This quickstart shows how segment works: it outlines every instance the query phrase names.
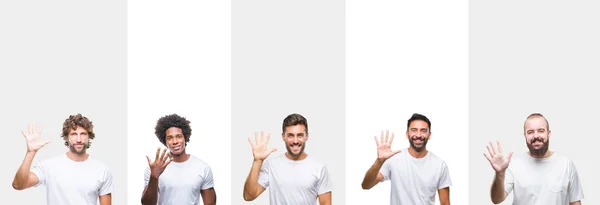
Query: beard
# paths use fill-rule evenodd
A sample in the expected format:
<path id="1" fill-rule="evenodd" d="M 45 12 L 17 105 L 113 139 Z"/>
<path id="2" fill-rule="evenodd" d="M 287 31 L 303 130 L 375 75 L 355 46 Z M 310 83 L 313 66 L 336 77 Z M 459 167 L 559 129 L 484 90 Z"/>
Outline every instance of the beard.
<path id="1" fill-rule="evenodd" d="M 545 141 L 544 142 L 542 138 L 535 138 L 529 143 L 527 143 L 528 148 L 531 154 L 531 155 L 535 156 L 540 157 L 544 156 L 547 152 L 549 148 L 549 138 Z M 538 141 L 543 143 L 543 145 L 539 148 L 537 149 L 533 147 L 533 143 L 537 142 Z"/>
<path id="2" fill-rule="evenodd" d="M 292 156 L 297 157 L 301 155 L 304 151 L 305 147 L 305 144 L 301 144 L 301 147 L 299 152 L 297 153 L 299 154 L 294 154 L 291 149 L 290 146 L 294 145 L 295 144 L 291 144 L 287 145 L 286 143 L 286 148 L 288 153 Z"/>
<path id="3" fill-rule="evenodd" d="M 79 152 L 75 146 L 77 144 L 73 144 L 70 142 L 68 142 L 68 144 L 70 151 L 76 154 L 79 154 L 80 155 L 85 153 L 87 149 L 88 147 L 89 149 L 89 141 L 88 143 L 84 143 L 82 144 L 83 146 L 81 150 Z"/>
<path id="4" fill-rule="evenodd" d="M 417 137 L 413 137 L 409 139 L 410 146 L 414 149 L 415 149 L 415 151 L 419 152 L 423 151 L 424 147 L 425 148 L 428 141 L 426 138 L 422 137 L 422 138 Z M 414 142 L 414 140 L 422 140 L 423 142 L 421 146 L 419 147 L 416 146 Z"/>

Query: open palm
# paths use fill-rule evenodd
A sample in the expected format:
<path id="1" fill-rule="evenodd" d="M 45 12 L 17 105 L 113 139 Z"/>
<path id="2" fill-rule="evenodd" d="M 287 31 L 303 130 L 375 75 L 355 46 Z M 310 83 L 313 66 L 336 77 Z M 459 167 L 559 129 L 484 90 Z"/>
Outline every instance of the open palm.
<path id="1" fill-rule="evenodd" d="M 22 130 L 23 131 L 21 131 L 26 140 L 27 146 L 27 148 L 29 152 L 33 152 L 37 151 L 50 142 L 51 141 L 47 140 L 42 141 L 41 138 L 42 128 L 41 126 L 37 127 L 34 123 L 28 125 L 28 131 L 26 132 Z"/>
<path id="2" fill-rule="evenodd" d="M 498 141 L 496 146 L 494 146 L 494 144 L 490 142 L 488 147 L 487 145 L 487 152 L 484 153 L 484 155 L 490 163 L 493 169 L 497 172 L 501 172 L 505 171 L 508 167 L 513 153 L 511 152 L 510 152 L 506 155 L 502 153 L 502 149 L 501 145 Z"/>
<path id="3" fill-rule="evenodd" d="M 248 140 L 252 148 L 253 155 L 255 160 L 263 160 L 267 158 L 271 153 L 276 151 L 278 149 L 272 148 L 268 148 L 268 142 L 270 139 L 270 134 L 267 135 L 265 140 L 264 132 L 262 130 L 259 138 L 258 133 L 255 133 L 255 143 L 254 145 L 249 137 Z"/>
<path id="4" fill-rule="evenodd" d="M 400 152 L 400 150 L 392 151 L 391 149 L 391 145 L 393 141 L 394 137 L 394 133 L 393 132 L 390 139 L 389 136 L 389 131 L 385 131 L 385 137 L 383 130 L 381 133 L 380 140 L 377 139 L 377 136 L 374 137 L 377 145 L 377 149 L 378 159 L 387 159 Z"/>

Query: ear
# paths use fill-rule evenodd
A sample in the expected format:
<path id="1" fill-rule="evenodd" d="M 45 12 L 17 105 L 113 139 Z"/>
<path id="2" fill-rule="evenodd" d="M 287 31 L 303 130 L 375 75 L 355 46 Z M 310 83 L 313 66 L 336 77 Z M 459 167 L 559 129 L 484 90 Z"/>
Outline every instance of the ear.
<path id="1" fill-rule="evenodd" d="M 406 134 L 406 138 L 410 140 L 409 133 L 407 129 Z"/>
<path id="2" fill-rule="evenodd" d="M 548 130 L 548 139 L 551 135 L 551 130 Z"/>
<path id="3" fill-rule="evenodd" d="M 285 137 L 283 132 L 281 135 L 283 141 L 284 140 L 285 142 Z"/>
<path id="4" fill-rule="evenodd" d="M 427 139 L 428 140 L 431 138 L 432 132 L 429 132 Z"/>

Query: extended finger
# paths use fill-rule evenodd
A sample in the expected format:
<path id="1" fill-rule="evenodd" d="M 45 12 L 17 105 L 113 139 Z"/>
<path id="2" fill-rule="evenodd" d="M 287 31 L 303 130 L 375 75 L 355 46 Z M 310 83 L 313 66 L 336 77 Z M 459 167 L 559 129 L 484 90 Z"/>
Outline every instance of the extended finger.
<path id="1" fill-rule="evenodd" d="M 160 160 L 163 162 L 164 162 L 165 154 L 167 150 L 168 149 L 163 149 L 163 150 L 160 156 Z"/>
<path id="2" fill-rule="evenodd" d="M 151 165 L 152 164 L 149 157 L 147 155 L 146 157 L 149 165 Z"/>
<path id="3" fill-rule="evenodd" d="M 499 141 L 497 141 L 498 153 L 502 153 L 502 149 L 501 145 Z"/>
<path id="4" fill-rule="evenodd" d="M 43 130 L 43 126 L 41 125 L 39 125 L 38 128 L 38 132 L 41 136 Z"/>
<path id="5" fill-rule="evenodd" d="M 266 139 L 265 144 L 269 144 L 268 143 L 270 139 L 270 133 L 268 133 Z"/>
<path id="6" fill-rule="evenodd" d="M 386 130 L 385 141 L 387 143 L 389 143 L 389 130 Z"/>
<path id="7" fill-rule="evenodd" d="M 384 138 L 384 131 L 381 131 L 380 139 L 380 143 L 385 143 Z"/>
<path id="8" fill-rule="evenodd" d="M 395 155 L 401 152 L 401 150 L 396 150 L 395 152 L 394 150 L 390 157 Z"/>
<path id="9" fill-rule="evenodd" d="M 260 139 L 260 143 L 263 144 L 264 142 L 264 131 L 261 131 Z"/>
<path id="10" fill-rule="evenodd" d="M 258 132 L 255 132 L 255 144 L 258 144 L 259 141 Z"/>
<path id="11" fill-rule="evenodd" d="M 494 156 L 497 154 L 497 149 L 492 142 L 489 142 L 490 147 L 487 148 L 490 149 L 490 155 L 491 153 L 493 157 Z"/>
<path id="12" fill-rule="evenodd" d="M 491 146 L 486 146 L 488 153 L 490 156 L 491 157 L 493 158 L 495 155 L 490 147 Z"/>
<path id="13" fill-rule="evenodd" d="M 254 148 L 254 145 L 253 145 L 251 140 L 249 136 L 248 138 L 248 141 L 252 148 Z"/>
<path id="14" fill-rule="evenodd" d="M 392 132 L 391 138 L 389 142 L 390 146 L 391 145 L 394 139 L 394 132 Z"/>
<path id="15" fill-rule="evenodd" d="M 29 125 L 28 123 L 28 133 L 31 134 L 32 132 L 32 128 L 31 124 L 32 126 L 31 122 Z"/>
<path id="16" fill-rule="evenodd" d="M 483 153 L 487 160 L 491 163 L 492 163 L 492 159 L 490 155 L 489 157 L 489 154 L 486 152 Z"/>
<path id="17" fill-rule="evenodd" d="M 374 136 L 375 142 L 376 140 L 376 144 L 379 148 L 380 143 L 377 138 L 377 136 Z"/>
<path id="18" fill-rule="evenodd" d="M 169 165 L 172 161 L 170 157 L 167 158 L 170 160 L 168 160 L 164 163 L 162 167 L 164 168 L 168 166 L 166 165 Z"/>
<path id="19" fill-rule="evenodd" d="M 158 161 L 159 160 L 160 148 L 161 147 L 157 148 L 155 159 L 154 161 Z"/>

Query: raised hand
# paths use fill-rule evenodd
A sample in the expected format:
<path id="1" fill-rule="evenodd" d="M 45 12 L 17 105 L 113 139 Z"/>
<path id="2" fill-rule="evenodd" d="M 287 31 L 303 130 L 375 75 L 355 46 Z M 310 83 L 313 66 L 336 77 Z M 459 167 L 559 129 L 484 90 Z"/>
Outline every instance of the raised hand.
<path id="1" fill-rule="evenodd" d="M 276 151 L 278 149 L 272 148 L 268 148 L 267 146 L 268 142 L 270 139 L 270 134 L 267 134 L 266 139 L 265 141 L 264 133 L 262 130 L 259 138 L 258 133 L 255 132 L 255 143 L 254 145 L 249 137 L 248 140 L 252 148 L 254 159 L 255 160 L 261 160 L 261 161 L 267 158 L 271 153 Z"/>
<path id="2" fill-rule="evenodd" d="M 161 153 L 159 158 L 160 148 L 158 148 L 156 154 L 156 156 L 154 162 L 151 162 L 149 157 L 147 156 L 146 155 L 151 172 L 151 177 L 157 178 L 163 173 L 167 166 L 172 161 L 170 158 L 170 154 L 166 154 L 167 149 L 163 149 L 162 154 Z"/>
<path id="3" fill-rule="evenodd" d="M 386 130 L 384 138 L 384 133 L 385 132 L 381 131 L 380 142 L 377 138 L 377 136 L 374 136 L 377 145 L 377 149 L 378 159 L 383 160 L 389 159 L 389 158 L 398 153 L 402 151 L 398 150 L 394 151 L 391 150 L 391 145 L 393 141 L 394 137 L 394 133 L 393 132 L 390 139 L 389 136 L 389 131 Z"/>
<path id="4" fill-rule="evenodd" d="M 41 138 L 42 128 L 41 126 L 37 126 L 33 123 L 28 125 L 28 130 L 26 134 L 26 132 L 22 130 L 21 132 L 25 138 L 26 140 L 28 152 L 35 152 L 37 151 L 50 142 L 51 141 L 47 140 L 42 141 Z"/>
<path id="5" fill-rule="evenodd" d="M 509 152 L 506 156 L 502 152 L 502 148 L 500 142 L 497 142 L 497 146 L 496 146 L 491 142 L 489 142 L 489 146 L 486 146 L 488 152 L 484 152 L 484 155 L 490 163 L 493 169 L 497 172 L 504 172 L 508 167 L 513 153 Z"/>

